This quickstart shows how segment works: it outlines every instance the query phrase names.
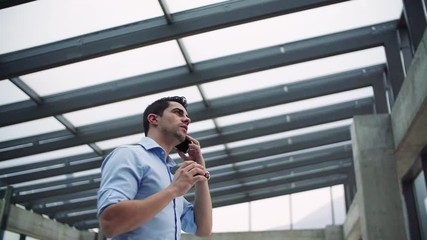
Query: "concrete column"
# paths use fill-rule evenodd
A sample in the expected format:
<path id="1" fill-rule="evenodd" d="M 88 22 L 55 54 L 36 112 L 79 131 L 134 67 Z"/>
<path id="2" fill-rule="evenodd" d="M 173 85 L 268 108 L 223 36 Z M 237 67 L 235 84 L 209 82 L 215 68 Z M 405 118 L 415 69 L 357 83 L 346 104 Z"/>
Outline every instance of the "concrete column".
<path id="1" fill-rule="evenodd" d="M 0 199 L 0 240 L 1 240 L 4 238 L 4 234 L 6 230 L 6 227 L 9 215 L 10 204 L 10 200 L 13 194 L 13 188 L 9 186 L 4 190 L 4 195 L 2 199 Z"/>
<path id="2" fill-rule="evenodd" d="M 326 226 L 324 232 L 325 230 L 325 240 L 343 240 L 343 227 L 340 225 L 328 225 L 330 226 Z"/>
<path id="3" fill-rule="evenodd" d="M 391 118 L 393 129 L 394 142 L 396 149 L 395 155 L 397 163 L 397 168 L 398 174 L 402 179 L 410 170 L 419 157 L 421 151 L 427 144 L 427 136 L 426 132 L 427 124 L 427 40 L 427 28 L 420 43 L 413 60 L 408 70 L 407 76 L 403 84 L 400 92 L 392 109 Z"/>
<path id="4" fill-rule="evenodd" d="M 396 171 L 396 167 L 394 155 L 394 147 L 390 117 L 387 113 L 379 115 L 375 115 L 355 116 L 351 131 L 353 146 L 354 164 L 359 202 L 360 224 L 362 236 L 363 240 L 403 240 L 407 239 L 404 221 L 402 203 L 400 193 L 399 183 Z"/>

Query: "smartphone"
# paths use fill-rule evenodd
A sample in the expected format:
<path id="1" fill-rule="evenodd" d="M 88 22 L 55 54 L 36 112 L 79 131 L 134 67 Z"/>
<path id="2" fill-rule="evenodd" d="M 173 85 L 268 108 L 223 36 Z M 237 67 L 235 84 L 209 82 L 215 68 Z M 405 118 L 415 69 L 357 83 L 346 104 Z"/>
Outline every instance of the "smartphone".
<path id="1" fill-rule="evenodd" d="M 190 143 L 192 143 L 190 140 L 186 139 L 186 140 L 175 146 L 175 148 L 176 148 L 181 151 L 185 153 L 187 153 L 189 146 Z"/>

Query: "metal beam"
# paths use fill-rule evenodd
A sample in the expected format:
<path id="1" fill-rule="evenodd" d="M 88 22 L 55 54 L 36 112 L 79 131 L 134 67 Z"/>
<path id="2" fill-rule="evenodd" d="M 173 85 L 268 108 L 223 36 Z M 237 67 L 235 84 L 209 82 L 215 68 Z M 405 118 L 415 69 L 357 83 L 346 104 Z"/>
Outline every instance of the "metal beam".
<path id="1" fill-rule="evenodd" d="M 273 180 L 266 179 L 266 181 L 259 183 L 250 183 L 242 185 L 237 185 L 224 189 L 210 189 L 211 195 L 214 198 L 226 195 L 234 194 L 242 192 L 250 192 L 255 191 L 261 189 L 265 190 L 267 188 L 273 186 L 280 186 L 281 184 L 301 181 L 312 178 L 318 178 L 332 175 L 337 174 L 344 174 L 353 166 L 350 164 L 346 166 L 340 166 L 332 167 L 329 169 L 324 169 L 307 173 L 303 173 L 286 176 Z"/>
<path id="2" fill-rule="evenodd" d="M 391 91 L 388 86 L 386 78 L 386 73 L 384 73 L 384 76 L 382 80 L 378 80 L 373 82 L 372 85 L 375 101 L 375 113 L 389 113 L 390 111 L 390 107 L 388 99 L 387 93 Z"/>
<path id="3" fill-rule="evenodd" d="M 81 209 L 83 210 L 87 210 L 86 212 L 82 213 L 80 213 L 76 211 L 72 212 L 68 215 L 61 216 L 55 217 L 56 220 L 60 222 L 65 224 L 74 225 L 75 223 L 87 220 L 97 219 L 96 206 L 94 207 L 96 208 L 88 209 Z"/>
<path id="4" fill-rule="evenodd" d="M 49 167 L 55 168 L 60 165 L 63 165 L 63 167 L 68 167 L 72 168 L 80 162 L 82 164 L 91 164 L 90 161 L 102 161 L 104 156 L 99 156 L 94 153 L 85 153 L 87 154 L 82 154 L 66 157 L 50 160 L 45 161 L 41 161 L 34 163 L 26 164 L 10 167 L 0 169 L 0 175 L 6 175 L 13 176 L 17 173 L 31 170 L 44 169 L 42 168 L 49 169 Z M 82 170 L 87 169 L 92 169 L 90 168 L 82 168 Z M 5 178 L 0 178 L 1 181 Z M 0 186 L 4 185 L 2 182 Z M 81 168 L 77 168 L 76 170 Z"/>
<path id="5" fill-rule="evenodd" d="M 193 135 L 203 141 L 203 146 L 211 146 L 223 142 L 235 141 L 264 134 L 272 133 L 282 131 L 286 131 L 318 124 L 350 118 L 354 115 L 361 114 L 372 113 L 372 99 L 367 98 L 328 106 L 310 110 L 283 115 L 272 118 L 224 127 L 220 129 L 221 134 L 216 133 L 214 130 L 210 129 L 204 131 L 193 133 Z M 129 133 L 122 129 L 131 124 L 124 119 L 121 121 L 113 121 L 116 125 L 105 122 L 101 124 L 94 124 L 79 128 L 77 137 L 65 130 L 58 131 L 45 134 L 8 141 L 0 143 L 0 149 L 23 145 L 33 145 L 28 147 L 24 151 L 31 151 L 32 148 L 37 149 L 42 145 L 48 145 L 43 148 L 47 151 L 58 149 L 60 147 L 70 147 L 105 140 L 111 138 L 128 135 Z M 352 78 L 342 77 L 341 81 L 346 82 L 366 82 L 362 80 L 368 75 L 359 74 Z M 32 165 L 27 165 L 7 171 L 7 169 L 0 170 L 0 175 L 28 170 L 35 167 L 26 168 Z M 319 85 L 323 84 L 323 88 L 331 88 L 336 87 L 335 82 L 329 83 L 319 80 Z M 269 95 L 274 92 L 266 90 L 260 91 L 256 91 L 257 95 Z M 37 167 L 52 166 L 57 165 L 54 163 L 48 164 L 37 163 Z M 303 88 L 294 94 L 297 95 L 302 92 L 312 90 Z M 380 79 L 372 81 L 374 85 L 378 82 L 384 82 Z M 38 154 L 42 150 L 33 150 Z M 238 129 L 241 134 L 234 134 Z M 21 151 L 22 149 L 18 147 L 15 151 Z M 382 74 L 378 71 L 378 78 Z M 197 120 L 197 111 L 194 116 Z M 116 132 L 116 134 L 111 134 L 111 132 Z M 258 134 L 253 134 L 256 132 L 261 132 Z M 65 145 L 60 145 L 63 141 Z M 60 162 L 60 164 L 65 164 L 65 162 Z M 236 108 L 239 108 L 236 103 Z M 246 93 L 251 95 L 255 94 Z"/>
<path id="6" fill-rule="evenodd" d="M 296 171 L 296 169 L 303 167 L 312 167 L 313 164 L 313 168 L 320 167 L 315 164 L 326 163 L 330 161 L 335 161 L 343 159 L 347 159 L 345 161 L 351 162 L 351 152 L 343 152 L 341 153 L 335 153 L 332 155 L 325 153 L 318 158 L 314 158 L 305 156 L 302 156 L 308 159 L 295 159 L 294 155 L 292 158 L 294 160 L 281 163 L 276 163 L 269 167 L 263 167 L 259 169 L 250 171 L 239 170 L 238 173 L 239 173 L 238 177 L 242 180 L 248 178 L 255 179 L 258 177 L 265 178 L 265 174 L 277 173 L 281 172 L 290 171 Z M 209 184 L 214 184 L 218 183 L 222 184 L 227 184 L 226 182 L 236 180 L 236 172 L 231 172 L 214 178 L 213 177 Z M 283 161 L 283 158 L 278 158 Z M 262 163 L 258 163 L 259 165 L 264 164 Z M 216 176 L 213 173 L 212 176 Z"/>
<path id="7" fill-rule="evenodd" d="M 425 0 L 423 5 L 423 0 L 408 1 L 410 0 L 403 0 L 404 11 L 404 16 L 406 20 L 408 27 L 412 48 L 414 53 L 416 51 L 421 41 L 422 41 L 423 35 L 427 25 L 427 19 L 425 13 L 426 9 Z"/>
<path id="8" fill-rule="evenodd" d="M 329 169 L 339 167 L 352 165 L 352 158 L 346 158 L 337 160 L 331 159 L 324 162 L 317 162 L 310 165 L 303 166 L 287 169 L 279 165 L 282 168 L 275 171 L 272 169 L 268 172 L 260 174 L 257 174 L 253 172 L 249 174 L 242 174 L 245 176 L 241 176 L 242 171 L 235 171 L 234 173 L 235 179 L 227 178 L 230 174 L 225 177 L 226 181 L 221 181 L 219 180 L 214 183 L 210 184 L 210 189 L 211 193 L 220 190 L 234 188 L 238 188 L 249 184 L 270 181 L 270 179 L 277 179 L 290 176 L 294 177 L 299 176 L 302 180 L 311 178 L 311 173 L 321 171 L 325 171 Z M 191 200 L 194 196 L 194 188 L 192 191 L 185 196 Z M 297 178 L 289 178 L 290 182 L 295 182 L 301 180 L 294 180 Z M 223 179 L 225 176 L 218 176 L 217 178 Z"/>
<path id="9" fill-rule="evenodd" d="M 357 115 L 372 113 L 372 99 L 368 98 L 326 106 L 313 110 L 308 110 L 274 117 L 225 127 L 221 129 L 221 134 L 212 135 L 205 134 L 206 130 L 192 134 L 198 138 L 203 146 L 207 147 L 245 139 L 258 137 L 279 132 L 283 132 L 315 125 L 347 119 Z M 7 175 L 1 178 L 3 185 L 8 184 L 8 185 L 71 173 L 90 169 L 99 168 L 103 159 L 112 149 L 108 149 L 105 155 L 101 156 L 93 156 L 93 154 L 86 154 L 41 162 L 3 169 L 0 173 L 0 175 Z"/>
<path id="10" fill-rule="evenodd" d="M 346 177 L 345 175 L 337 175 L 333 176 L 313 179 L 311 184 L 297 184 L 299 183 L 291 184 L 286 184 L 279 190 L 277 186 L 270 187 L 265 189 L 262 193 L 256 194 L 252 194 L 248 193 L 240 196 L 224 196 L 221 198 L 215 198 L 213 201 L 213 207 L 219 207 L 224 206 L 246 202 L 267 198 L 279 196 L 301 192 L 315 189 L 337 185 L 337 184 L 341 184 L 345 181 Z"/>
<path id="11" fill-rule="evenodd" d="M 313 147 L 336 143 L 350 140 L 349 126 L 345 126 L 327 130 L 319 131 L 302 135 L 295 136 L 267 142 L 268 143 L 260 143 L 255 146 L 245 146 L 231 149 L 229 155 L 225 157 L 212 157 L 212 159 L 207 158 L 206 165 L 208 168 L 241 162 L 253 159 L 289 152 L 305 149 Z M 220 156 L 226 154 L 218 152 Z"/>
<path id="12" fill-rule="evenodd" d="M 397 32 L 389 37 L 385 42 L 385 50 L 387 61 L 387 71 L 389 83 L 391 90 L 389 91 L 390 105 L 393 106 L 396 99 L 399 93 L 402 84 L 404 80 L 405 76 L 404 64 L 402 60 L 399 42 L 397 31 Z"/>
<path id="13" fill-rule="evenodd" d="M 76 210 L 84 208 L 96 208 L 97 202 L 96 195 L 93 195 L 93 198 L 79 201 L 68 202 L 61 205 L 58 205 L 50 207 L 39 208 L 33 207 L 32 210 L 40 214 L 45 214 L 51 216 L 52 218 L 55 214 L 60 213 L 65 211 Z"/>
<path id="14" fill-rule="evenodd" d="M 189 73 L 186 66 L 179 67 L 120 80 L 55 95 L 44 98 L 42 105 L 35 106 L 32 101 L 28 101 L 0 106 L 0 127 L 44 117 L 57 115 L 69 112 L 133 98 L 140 97 L 155 93 L 204 83 L 216 80 L 297 63 L 379 46 L 383 45 L 386 40 L 396 31 L 397 21 L 376 25 L 291 43 L 274 46 L 206 61 L 194 64 L 194 72 Z"/>
<path id="15" fill-rule="evenodd" d="M 36 199 L 30 202 L 26 203 L 24 205 L 30 209 L 37 209 L 48 208 L 56 206 L 59 204 L 69 204 L 73 202 L 81 202 L 87 200 L 89 199 L 87 198 L 96 198 L 98 188 L 94 188 L 96 189 L 91 189 L 89 190 L 76 192 L 68 194 L 54 196 L 47 198 L 40 199 Z"/>
<path id="16" fill-rule="evenodd" d="M 307 181 L 298 182 L 292 183 L 286 183 L 278 185 L 271 186 L 266 188 L 262 192 L 245 193 L 240 196 L 224 196 L 220 198 L 213 198 L 213 207 L 219 207 L 224 206 L 257 200 L 267 198 L 280 196 L 288 194 L 296 193 L 310 190 L 342 184 L 346 181 L 347 177 L 348 176 L 340 174 L 336 174 L 328 177 L 314 178 Z M 86 229 L 97 228 L 98 224 L 97 219 L 92 220 L 88 220 L 79 222 L 74 225 L 77 229 Z"/>
<path id="17" fill-rule="evenodd" d="M 193 122 L 240 112 L 253 110 L 291 102 L 364 87 L 369 86 L 375 81 L 382 81 L 383 77 L 383 67 L 380 65 L 364 69 L 356 70 L 286 85 L 281 85 L 251 92 L 251 93 L 243 93 L 212 100 L 208 109 L 202 102 L 190 104 L 187 108 L 191 112 Z M 78 128 L 78 134 L 75 136 L 67 131 L 62 131 L 14 140 L 4 142 L 0 144 L 0 149 L 13 149 L 2 151 L 0 155 L 0 161 L 30 155 L 60 148 L 75 146 L 82 144 L 139 133 L 142 131 L 142 114 L 132 116 L 90 125 Z M 248 94 L 252 95 L 251 104 L 247 104 L 247 98 Z M 55 137 L 49 141 L 48 137 Z M 17 145 L 16 149 L 12 148 Z"/>
<path id="18" fill-rule="evenodd" d="M 255 137 L 270 133 L 274 133 L 273 128 L 277 131 L 286 131 L 318 124 L 324 123 L 328 121 L 334 121 L 349 118 L 356 114 L 360 114 L 371 113 L 372 100 L 368 99 L 362 99 L 333 105 L 311 110 L 288 114 L 267 119 L 238 124 L 221 128 L 221 135 L 213 135 L 210 130 L 193 133 L 200 139 L 204 146 L 210 146 L 222 143 L 226 143 L 232 141 L 242 140 L 246 137 Z M 35 179 L 37 168 L 41 171 L 48 171 L 52 173 L 67 173 L 67 171 L 58 170 L 58 168 L 68 168 L 71 172 L 85 170 L 97 167 L 105 156 L 98 156 L 93 153 L 87 153 L 63 158 L 6 168 L 0 169 L 0 175 L 12 175 L 2 179 L 6 184 L 19 183 L 20 181 L 12 180 L 18 177 L 18 172 L 27 172 L 33 171 L 24 177 L 26 181 Z M 112 149 L 105 150 L 107 155 Z M 42 177 L 54 176 L 47 174 Z"/>
<path id="19" fill-rule="evenodd" d="M 65 187 L 52 190 L 43 191 L 35 193 L 31 193 L 23 195 L 17 195 L 11 198 L 14 203 L 23 203 L 36 199 L 50 198 L 52 196 L 67 194 L 71 193 L 76 192 L 95 189 L 99 188 L 100 177 L 99 179 L 95 179 L 91 182 L 78 185 L 66 186 Z"/>
<path id="20" fill-rule="evenodd" d="M 36 0 L 0 0 L 0 9 L 2 9 L 12 7 L 23 4 L 28 3 Z"/>
<path id="21" fill-rule="evenodd" d="M 218 198 L 213 199 L 213 207 L 219 207 L 258 200 L 273 197 L 296 193 L 315 189 L 332 186 L 345 183 L 347 177 L 344 175 L 336 175 L 334 176 L 312 179 L 310 184 L 305 183 L 285 184 L 279 189 L 276 185 L 266 189 L 263 193 L 245 194 L 241 196 L 237 196 L 229 197 L 231 196 L 226 196 L 222 198 Z M 94 221 L 83 221 L 75 225 L 79 229 L 89 229 L 98 227 L 97 222 L 93 220 Z"/>
<path id="22" fill-rule="evenodd" d="M 345 1 L 341 0 L 311 0 L 285 1 L 265 0 L 261 2 L 257 0 L 247 0 L 245 1 L 235 1 L 199 8 L 192 10 L 173 14 L 173 23 L 168 25 L 163 16 L 117 27 L 89 34 L 79 36 L 69 39 L 17 52 L 0 55 L 0 79 L 5 79 L 59 66 L 136 48 L 184 37 L 226 27 L 304 10 Z"/>
<path id="23" fill-rule="evenodd" d="M 218 196 L 226 195 L 231 193 L 234 194 L 238 192 L 249 192 L 256 191 L 260 189 L 268 189 L 274 186 L 276 187 L 281 185 L 305 180 L 315 178 L 326 177 L 330 175 L 339 174 L 345 174 L 349 168 L 353 165 L 351 161 L 339 166 L 331 166 L 327 169 L 323 169 L 298 173 L 282 177 L 281 179 L 272 180 L 261 183 L 252 184 L 250 183 L 246 185 L 242 186 L 241 185 L 229 186 L 226 190 L 218 189 L 215 185 L 211 185 L 211 194 L 214 199 Z M 85 214 L 79 214 L 82 210 L 77 210 L 74 212 L 70 212 L 64 215 L 60 213 L 59 215 L 61 215 L 57 220 L 63 223 L 73 224 L 82 221 L 91 219 L 96 219 L 96 215 L 93 211 L 89 211 Z M 194 201 L 194 195 L 185 197 L 190 201 Z M 97 206 L 93 206 L 94 208 Z"/>
<path id="24" fill-rule="evenodd" d="M 341 146 L 331 147 L 326 149 L 322 149 L 301 153 L 292 153 L 286 156 L 281 156 L 275 157 L 268 162 L 258 163 L 255 164 L 260 167 L 254 168 L 250 163 L 247 170 L 243 167 L 238 169 L 239 173 L 239 177 L 244 178 L 254 177 L 255 176 L 288 170 L 321 163 L 351 158 L 352 155 L 351 144 L 347 144 Z M 53 214 L 57 214 L 62 212 L 81 209 L 81 208 L 96 207 L 96 196 L 89 197 L 79 196 L 78 199 L 74 199 L 67 197 L 67 200 L 61 203 L 47 202 L 44 204 L 33 205 L 32 209 L 36 212 L 53 216 Z M 226 174 L 223 173 L 222 169 L 210 171 L 214 177 L 209 181 L 212 188 L 217 186 L 218 183 L 222 183 L 233 180 L 236 178 L 235 172 L 231 172 Z"/>
<path id="25" fill-rule="evenodd" d="M 340 103 L 299 112 L 281 115 L 275 117 L 228 126 L 222 127 L 219 134 L 204 134 L 200 131 L 197 135 L 204 146 L 212 146 L 224 143 L 232 142 L 256 137 L 266 135 L 294 130 L 303 128 L 352 118 L 355 115 L 361 115 L 371 113 L 373 112 L 373 98 L 367 98 L 346 102 Z"/>
<path id="26" fill-rule="evenodd" d="M 262 144 L 258 144 L 256 148 L 249 146 L 238 147 L 231 150 L 229 156 L 223 155 L 220 150 L 214 154 L 206 154 L 214 157 L 211 159 L 205 155 L 206 165 L 209 168 L 216 166 L 246 161 L 262 157 L 294 151 L 350 140 L 349 126 L 344 126 L 333 129 L 325 130 L 316 132 L 269 142 Z M 93 189 L 98 188 L 101 176 L 97 174 L 57 181 L 53 181 L 16 188 L 14 196 L 12 198 L 12 203 L 24 203 L 39 199 L 48 198 L 59 195 L 63 195 Z"/>
<path id="27" fill-rule="evenodd" d="M 71 187 L 72 186 L 78 186 L 83 185 L 88 183 L 99 182 L 101 175 L 100 173 L 93 173 L 82 176 L 76 177 L 66 177 L 59 180 L 51 179 L 45 179 L 45 181 L 40 181 L 36 183 L 32 184 L 27 184 L 23 186 L 17 186 L 15 192 L 14 196 L 18 196 L 30 194 L 34 193 L 39 192 L 54 190 Z M 79 192 L 83 191 L 83 189 L 80 191 Z"/>

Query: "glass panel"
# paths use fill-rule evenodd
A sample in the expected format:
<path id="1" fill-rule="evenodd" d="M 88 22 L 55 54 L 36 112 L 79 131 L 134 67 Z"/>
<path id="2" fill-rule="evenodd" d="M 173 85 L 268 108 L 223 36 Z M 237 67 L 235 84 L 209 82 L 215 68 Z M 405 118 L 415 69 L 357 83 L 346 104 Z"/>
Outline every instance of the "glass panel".
<path id="1" fill-rule="evenodd" d="M 373 96 L 373 92 L 371 86 L 366 88 L 358 89 L 324 96 L 290 103 L 286 104 L 279 105 L 256 110 L 244 112 L 223 117 L 217 118 L 217 122 L 220 127 L 241 123 L 258 120 L 262 119 L 291 113 L 329 105 L 363 98 Z"/>
<path id="2" fill-rule="evenodd" d="M 0 83 L 0 105 L 4 105 L 7 104 L 26 100 L 31 99 L 23 92 L 11 82 L 8 80 L 1 80 Z"/>
<path id="3" fill-rule="evenodd" d="M 24 157 L 12 159 L 5 161 L 0 162 L 0 168 L 4 168 L 8 167 L 17 166 L 28 164 L 35 163 L 48 160 L 65 157 L 81 154 L 88 153 L 93 151 L 91 148 L 86 145 L 81 145 L 83 146 L 79 146 L 68 148 L 37 154 L 32 155 Z"/>
<path id="4" fill-rule="evenodd" d="M 352 122 L 352 119 L 346 119 L 348 120 L 344 120 L 325 124 L 317 125 L 316 126 L 299 129 L 275 134 L 267 135 L 260 137 L 253 138 L 234 142 L 229 143 L 226 145 L 230 148 L 234 148 L 242 146 L 255 144 L 257 143 L 261 143 L 284 138 L 297 136 L 299 135 L 311 133 L 318 131 L 330 129 L 338 127 L 346 126 L 350 126 Z"/>
<path id="5" fill-rule="evenodd" d="M 104 150 L 116 147 L 125 144 L 134 144 L 138 142 L 142 139 L 141 138 L 145 136 L 141 126 L 141 133 L 123 137 L 108 140 L 95 143 L 103 150 Z M 210 129 L 214 127 L 212 121 L 213 120 L 207 120 L 199 122 L 191 123 L 190 126 L 189 136 L 190 135 L 192 134 L 192 132 L 196 132 L 202 130 Z M 203 148 L 204 153 L 205 151 L 206 148 Z"/>
<path id="6" fill-rule="evenodd" d="M 20 235 L 14 232 L 6 231 L 5 230 L 3 238 L 7 240 L 18 240 L 20 239 Z"/>
<path id="7" fill-rule="evenodd" d="M 39 0 L 32 2 L 1 10 L 0 21 L 0 54 L 61 40 L 92 32 L 164 15 L 157 0 L 127 0 L 125 4 L 119 4 L 114 0 L 93 0 L 89 1 L 69 0 Z"/>
<path id="8" fill-rule="evenodd" d="M 289 195 L 278 197 L 255 201 L 251 202 L 251 231 L 260 231 L 283 230 L 290 230 L 290 218 L 289 199 Z"/>
<path id="9" fill-rule="evenodd" d="M 27 137 L 36 135 L 65 129 L 66 128 L 53 117 L 49 117 L 45 118 L 17 124 L 3 127 L 0 128 L 0 141 L 4 141 Z"/>
<path id="10" fill-rule="evenodd" d="M 185 61 L 175 40 L 145 47 L 109 55 L 71 64 L 46 70 L 22 76 L 22 80 L 40 95 L 43 96 L 77 89 L 107 82 L 133 76 L 161 70 L 168 68 L 185 65 Z"/>
<path id="11" fill-rule="evenodd" d="M 51 183 L 50 186 L 47 186 L 43 188 L 34 188 L 30 190 L 20 192 L 23 194 L 38 192 L 40 192 L 62 188 L 67 187 L 67 185 L 67 184 L 55 184 L 55 182 L 60 181 L 73 179 L 74 177 L 85 176 L 92 176 L 95 174 L 100 174 L 100 170 L 98 167 L 97 169 L 89 170 L 70 174 L 54 176 L 55 177 L 48 177 L 30 181 L 25 182 L 12 185 L 16 188 L 28 187 L 34 185 L 42 184 Z M 69 184 L 68 186 L 79 184 L 81 184 L 85 182 L 87 183 L 90 181 L 88 180 L 80 182 Z"/>
<path id="12" fill-rule="evenodd" d="M 144 134 L 142 133 L 138 133 L 140 134 L 136 134 L 128 136 L 117 138 L 99 142 L 96 143 L 98 147 L 99 147 L 103 150 L 114 148 L 121 145 L 131 144 L 135 144 L 142 138 Z"/>
<path id="13" fill-rule="evenodd" d="M 167 5 L 170 12 L 170 13 L 174 13 L 178 12 L 192 9 L 209 5 L 222 2 L 226 2 L 226 0 L 202 0 L 192 1 L 172 0 L 164 0 Z"/>
<path id="14" fill-rule="evenodd" d="M 239 204 L 222 207 L 214 208 L 213 211 L 213 232 L 230 232 L 249 231 L 249 220 L 248 203 Z"/>
<path id="15" fill-rule="evenodd" d="M 260 48 L 272 46 L 301 40 L 350 29 L 356 28 L 400 18 L 402 6 L 401 1 L 394 0 L 396 4 L 390 4 L 390 0 L 380 0 L 374 1 L 363 0 L 359 1 L 350 1 L 338 4 L 328 6 L 267 19 L 209 32 L 188 37 L 183 39 L 191 59 L 196 62 Z"/>
<path id="16" fill-rule="evenodd" d="M 304 229 L 323 228 L 327 225 L 332 225 L 331 206 L 331 202 L 329 187 L 327 188 L 318 189 L 291 195 L 293 229 Z"/>
<path id="17" fill-rule="evenodd" d="M 215 124 L 214 124 L 213 120 L 210 119 L 208 120 L 193 122 L 191 122 L 189 126 L 189 130 L 188 130 L 190 135 L 196 132 L 197 132 L 201 131 L 215 128 Z M 191 115 L 191 111 L 189 114 Z"/>
<path id="18" fill-rule="evenodd" d="M 331 187 L 332 189 L 332 193 L 333 199 L 332 197 L 333 205 L 334 210 L 333 208 L 334 215 L 335 225 L 340 225 L 344 224 L 346 216 L 346 209 L 345 202 L 344 189 L 343 185 L 340 185 Z"/>
<path id="19" fill-rule="evenodd" d="M 258 90 L 269 87 L 292 83 L 304 80 L 312 79 L 321 76 L 329 75 L 369 66 L 386 63 L 386 59 L 383 46 L 369 49 L 320 59 L 291 65 L 234 77 L 203 84 L 201 86 L 207 98 L 212 99 L 255 90 Z M 334 66 L 333 68 L 329 66 Z"/>
<path id="20" fill-rule="evenodd" d="M 203 100 L 199 92 L 196 87 L 190 87 L 186 88 L 180 89 L 155 94 L 138 98 L 128 100 L 86 109 L 69 113 L 63 115 L 75 126 L 81 126 L 114 119 L 120 118 L 137 114 L 142 114 L 146 107 L 154 101 L 160 98 L 168 96 L 186 96 L 188 104 L 189 103 L 195 102 Z M 189 113 L 190 117 L 191 119 L 191 113 Z M 141 125 L 142 132 L 143 130 Z"/>

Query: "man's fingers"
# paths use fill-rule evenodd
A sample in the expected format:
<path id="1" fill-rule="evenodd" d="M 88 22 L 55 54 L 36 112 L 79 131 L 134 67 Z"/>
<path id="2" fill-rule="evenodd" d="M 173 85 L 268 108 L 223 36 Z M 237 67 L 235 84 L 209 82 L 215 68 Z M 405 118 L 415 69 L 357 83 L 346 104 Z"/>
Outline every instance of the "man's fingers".
<path id="1" fill-rule="evenodd" d="M 193 161 L 183 161 L 182 166 L 181 164 L 181 168 L 185 168 L 193 164 L 197 164 Z"/>
<path id="2" fill-rule="evenodd" d="M 195 167 L 189 170 L 189 172 L 194 176 L 199 175 L 203 175 L 205 174 L 205 170 L 203 168 L 199 167 Z"/>
<path id="3" fill-rule="evenodd" d="M 199 141 L 192 137 L 188 135 L 187 134 L 187 139 L 191 141 L 192 143 L 191 144 L 199 145 Z"/>

